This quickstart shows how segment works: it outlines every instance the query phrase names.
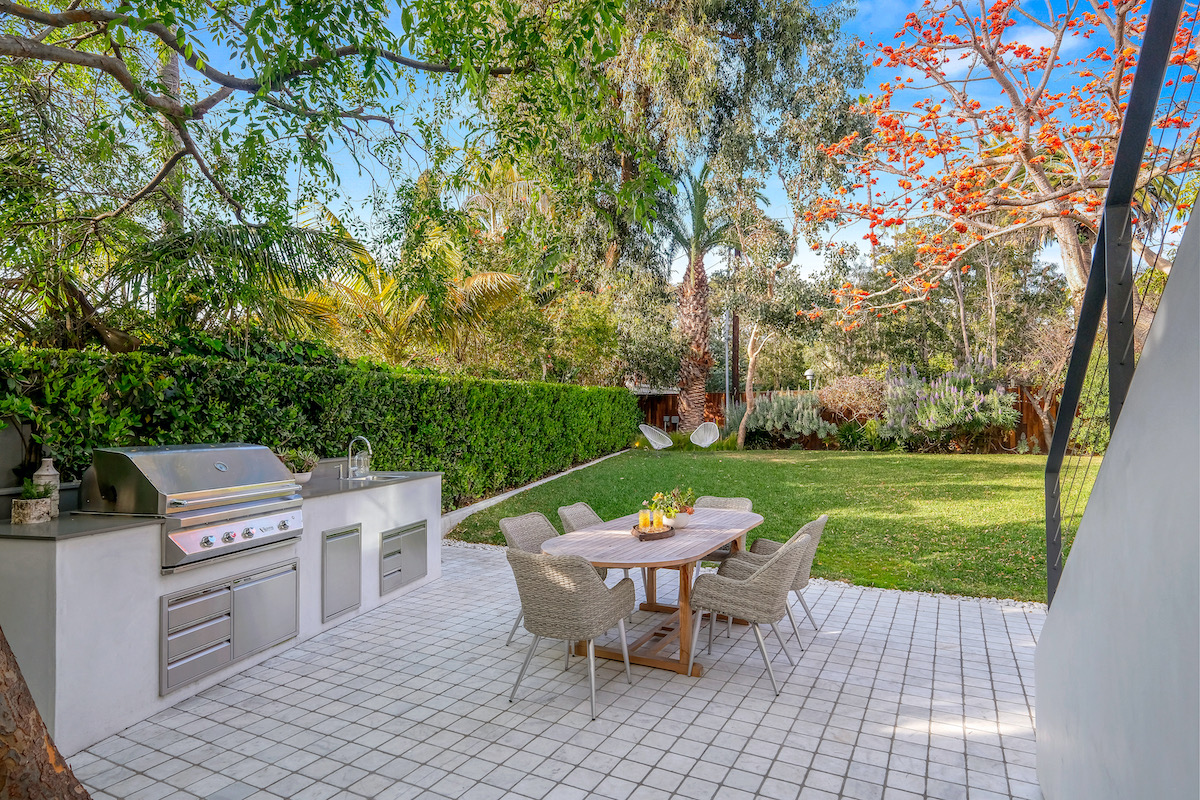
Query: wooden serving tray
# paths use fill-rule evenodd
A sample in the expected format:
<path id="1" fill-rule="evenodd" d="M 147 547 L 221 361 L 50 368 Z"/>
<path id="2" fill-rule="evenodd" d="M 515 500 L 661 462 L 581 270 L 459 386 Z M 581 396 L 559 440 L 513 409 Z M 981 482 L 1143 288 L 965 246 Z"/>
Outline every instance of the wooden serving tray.
<path id="1" fill-rule="evenodd" d="M 666 526 L 656 528 L 654 527 L 644 530 L 635 525 L 632 529 L 631 533 L 641 541 L 649 541 L 669 538 L 675 536 L 675 531 L 673 528 Z"/>

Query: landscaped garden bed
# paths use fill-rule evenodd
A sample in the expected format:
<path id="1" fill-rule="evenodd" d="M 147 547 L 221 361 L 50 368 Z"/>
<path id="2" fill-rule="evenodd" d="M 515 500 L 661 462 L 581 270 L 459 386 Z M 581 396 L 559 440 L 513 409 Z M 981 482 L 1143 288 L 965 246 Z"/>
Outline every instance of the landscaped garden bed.
<path id="1" fill-rule="evenodd" d="M 1042 495 L 1044 459 L 1037 457 L 786 451 L 677 453 L 632 451 L 534 488 L 468 518 L 448 534 L 450 538 L 503 545 L 498 519 L 537 510 L 556 520 L 557 507 L 584 500 L 607 520 L 634 511 L 656 490 L 689 485 L 699 494 L 750 497 L 766 521 L 749 536 L 785 540 L 802 524 L 825 512 L 831 516 L 813 567 L 813 576 L 877 587 L 1041 601 L 1045 599 L 1045 534 Z"/>

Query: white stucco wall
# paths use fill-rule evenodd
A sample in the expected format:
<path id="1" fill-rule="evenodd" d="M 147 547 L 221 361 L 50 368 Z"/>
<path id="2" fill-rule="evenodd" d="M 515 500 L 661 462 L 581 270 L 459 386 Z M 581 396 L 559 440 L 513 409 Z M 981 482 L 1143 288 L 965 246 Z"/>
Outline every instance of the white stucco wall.
<path id="1" fill-rule="evenodd" d="M 1098 476 L 1039 642 L 1036 660 L 1037 761 L 1039 781 L 1046 800 L 1129 800 L 1139 798 L 1196 800 L 1200 795 L 1200 414 L 1200 224 L 1193 214 L 1118 424 Z"/>

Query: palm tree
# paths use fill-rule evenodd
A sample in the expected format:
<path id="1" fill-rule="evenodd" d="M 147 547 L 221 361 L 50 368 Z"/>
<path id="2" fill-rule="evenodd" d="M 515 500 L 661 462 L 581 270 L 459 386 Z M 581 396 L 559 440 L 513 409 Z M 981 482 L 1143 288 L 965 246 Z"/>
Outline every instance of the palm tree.
<path id="1" fill-rule="evenodd" d="M 391 365 L 408 363 L 419 345 L 457 351 L 482 327 L 492 312 L 518 296 L 522 284 L 516 276 L 501 272 L 467 273 L 454 237 L 443 225 L 427 217 L 419 223 L 420 232 L 410 232 L 398 263 L 392 269 L 383 268 L 364 247 L 358 255 L 360 265 L 347 280 L 330 280 L 323 290 L 339 302 L 343 315 L 361 319 L 367 345 L 374 355 Z M 337 217 L 323 207 L 320 211 L 328 228 L 346 239 L 353 239 Z"/>
<path id="2" fill-rule="evenodd" d="M 679 324 L 687 349 L 681 364 L 680 383 L 680 428 L 686 431 L 693 430 L 703 422 L 708 374 L 715 362 L 709 348 L 711 316 L 708 304 L 709 286 L 704 260 L 707 253 L 719 247 L 733 245 L 733 222 L 727 213 L 710 214 L 709 194 L 706 184 L 712 172 L 706 163 L 697 174 L 690 175 L 680 182 L 684 200 L 662 221 L 671 235 L 672 253 L 677 247 L 687 253 L 687 267 L 679 292 Z"/>

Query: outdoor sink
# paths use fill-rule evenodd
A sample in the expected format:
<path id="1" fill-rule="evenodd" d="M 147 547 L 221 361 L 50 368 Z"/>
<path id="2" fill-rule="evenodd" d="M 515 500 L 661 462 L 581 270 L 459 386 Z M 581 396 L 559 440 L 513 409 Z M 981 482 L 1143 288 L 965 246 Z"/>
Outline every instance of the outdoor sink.
<path id="1" fill-rule="evenodd" d="M 341 479 L 348 482 L 360 482 L 364 483 L 377 482 L 389 482 L 409 477 L 409 473 L 397 472 L 372 472 L 366 475 Z"/>

